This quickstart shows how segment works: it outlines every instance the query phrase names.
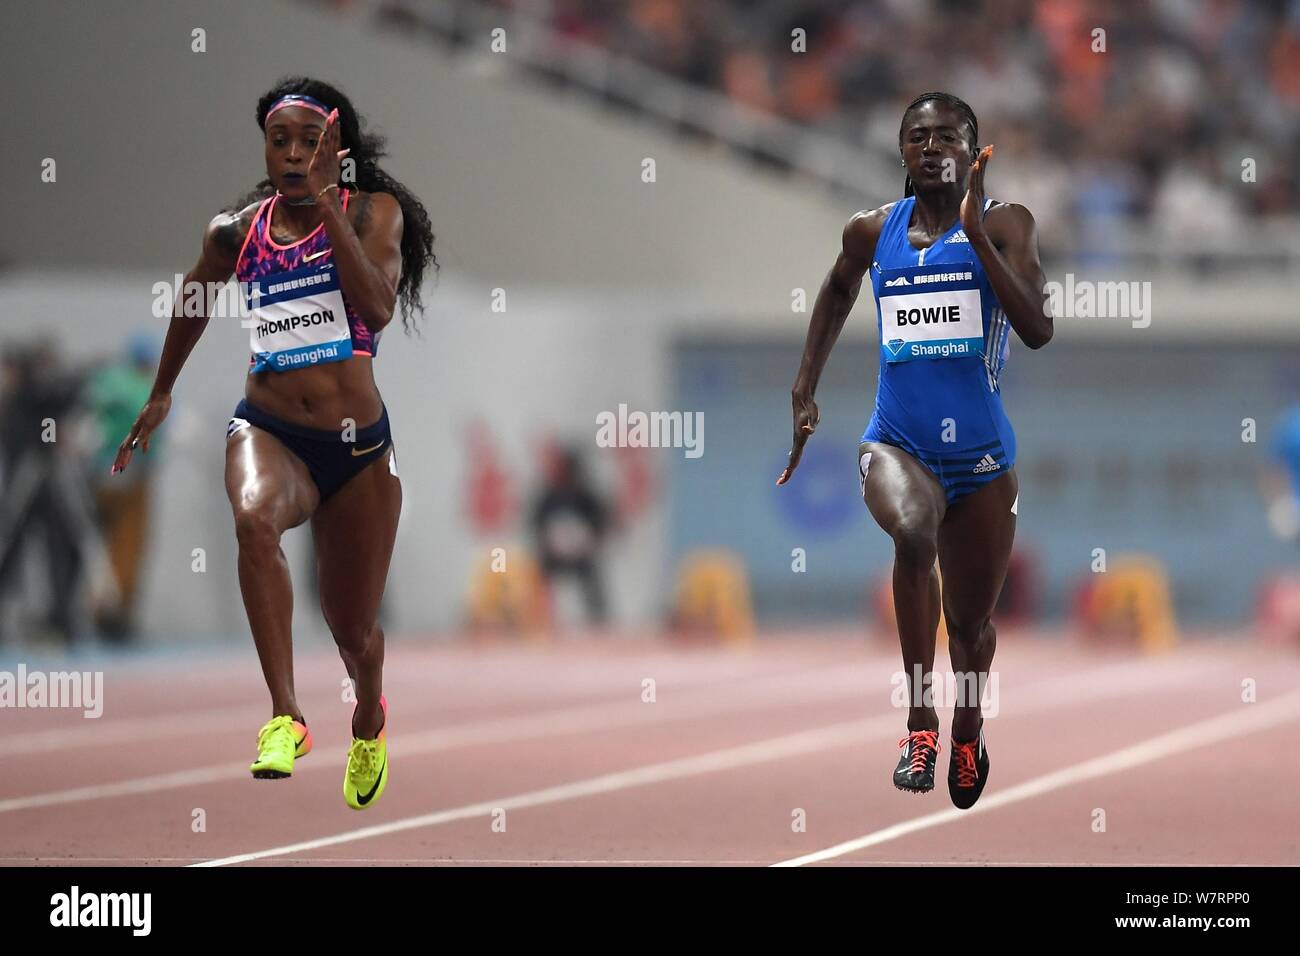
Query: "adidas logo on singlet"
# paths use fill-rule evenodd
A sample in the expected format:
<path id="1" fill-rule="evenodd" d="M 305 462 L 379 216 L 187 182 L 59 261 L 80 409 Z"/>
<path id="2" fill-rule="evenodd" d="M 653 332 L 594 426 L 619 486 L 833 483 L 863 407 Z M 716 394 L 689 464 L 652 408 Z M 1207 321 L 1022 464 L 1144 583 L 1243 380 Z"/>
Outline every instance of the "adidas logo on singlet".
<path id="1" fill-rule="evenodd" d="M 959 229 L 958 231 L 948 238 L 945 242 L 945 244 L 958 243 L 969 243 L 969 240 L 964 231 Z"/>
<path id="2" fill-rule="evenodd" d="M 980 474 L 998 470 L 1000 466 L 989 454 L 985 454 L 981 460 L 973 469 L 973 474 Z"/>
<path id="3" fill-rule="evenodd" d="M 907 286 L 911 284 L 908 280 L 906 276 L 900 276 L 894 279 L 888 280 L 884 284 L 885 287 L 903 286 Z"/>

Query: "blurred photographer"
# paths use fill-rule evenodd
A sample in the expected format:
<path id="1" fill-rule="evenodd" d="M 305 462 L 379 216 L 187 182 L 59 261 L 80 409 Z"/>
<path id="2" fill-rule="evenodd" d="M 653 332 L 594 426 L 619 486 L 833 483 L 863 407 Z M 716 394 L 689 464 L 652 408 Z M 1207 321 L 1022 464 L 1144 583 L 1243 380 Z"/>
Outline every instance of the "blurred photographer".
<path id="1" fill-rule="evenodd" d="M 21 594 L 27 568 L 39 546 L 43 550 L 44 608 L 38 613 L 37 626 L 45 628 L 41 637 L 70 641 L 80 627 L 78 595 L 86 567 L 87 540 L 96 537 L 89 494 L 74 435 L 83 376 L 64 371 L 54 346 L 45 343 L 7 348 L 0 363 L 0 584 L 0 639 L 14 639 L 4 604 Z"/>

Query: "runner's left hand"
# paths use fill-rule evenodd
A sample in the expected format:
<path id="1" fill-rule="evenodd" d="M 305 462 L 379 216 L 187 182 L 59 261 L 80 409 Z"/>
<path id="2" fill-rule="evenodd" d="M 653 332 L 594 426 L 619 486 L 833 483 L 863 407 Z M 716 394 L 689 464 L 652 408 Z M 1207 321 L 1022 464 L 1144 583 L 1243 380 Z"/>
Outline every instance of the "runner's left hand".
<path id="1" fill-rule="evenodd" d="M 981 149 L 971 167 L 968 182 L 968 187 L 960 208 L 960 219 L 963 231 L 971 242 L 988 238 L 983 221 L 983 210 L 985 202 L 984 177 L 994 146 L 988 145 Z"/>
<path id="2" fill-rule="evenodd" d="M 341 139 L 337 107 L 327 117 L 325 130 L 318 141 L 306 175 L 308 189 L 313 198 L 317 197 L 322 190 L 333 184 L 338 184 L 341 173 L 341 162 L 349 153 L 350 149 L 339 150 Z"/>

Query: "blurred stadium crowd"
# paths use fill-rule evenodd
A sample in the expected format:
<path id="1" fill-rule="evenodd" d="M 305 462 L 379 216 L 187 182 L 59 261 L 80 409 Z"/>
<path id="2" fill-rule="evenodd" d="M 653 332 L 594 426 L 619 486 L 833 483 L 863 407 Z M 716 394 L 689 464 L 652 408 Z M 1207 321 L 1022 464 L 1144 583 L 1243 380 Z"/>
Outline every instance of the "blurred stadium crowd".
<path id="1" fill-rule="evenodd" d="M 1045 227 L 1044 242 L 1112 227 L 1118 219 L 1151 230 L 1156 237 L 1183 237 L 1212 220 L 1224 246 L 1261 219 L 1290 222 L 1300 205 L 1300 185 L 1292 158 L 1300 144 L 1300 0 L 927 0 L 457 0 L 538 20 L 562 37 L 605 49 L 757 109 L 843 140 L 893 162 L 902 107 L 925 87 L 953 91 L 971 103 L 981 121 L 981 140 L 1003 147 L 996 165 Z M 380 5 L 392 16 L 419 17 L 421 0 L 386 0 Z M 1250 189 L 1243 189 L 1243 159 L 1254 159 Z M 792 51 L 795 30 L 805 30 L 806 52 Z"/>

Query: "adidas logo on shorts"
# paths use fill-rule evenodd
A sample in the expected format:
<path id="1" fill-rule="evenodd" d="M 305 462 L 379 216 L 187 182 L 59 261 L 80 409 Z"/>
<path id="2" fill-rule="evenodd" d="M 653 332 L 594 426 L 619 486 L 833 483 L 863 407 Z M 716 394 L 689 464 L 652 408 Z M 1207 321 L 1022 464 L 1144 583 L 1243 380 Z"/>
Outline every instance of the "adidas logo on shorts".
<path id="1" fill-rule="evenodd" d="M 973 474 L 980 474 L 999 470 L 1000 466 L 989 454 L 985 454 L 978 464 L 973 469 Z"/>

